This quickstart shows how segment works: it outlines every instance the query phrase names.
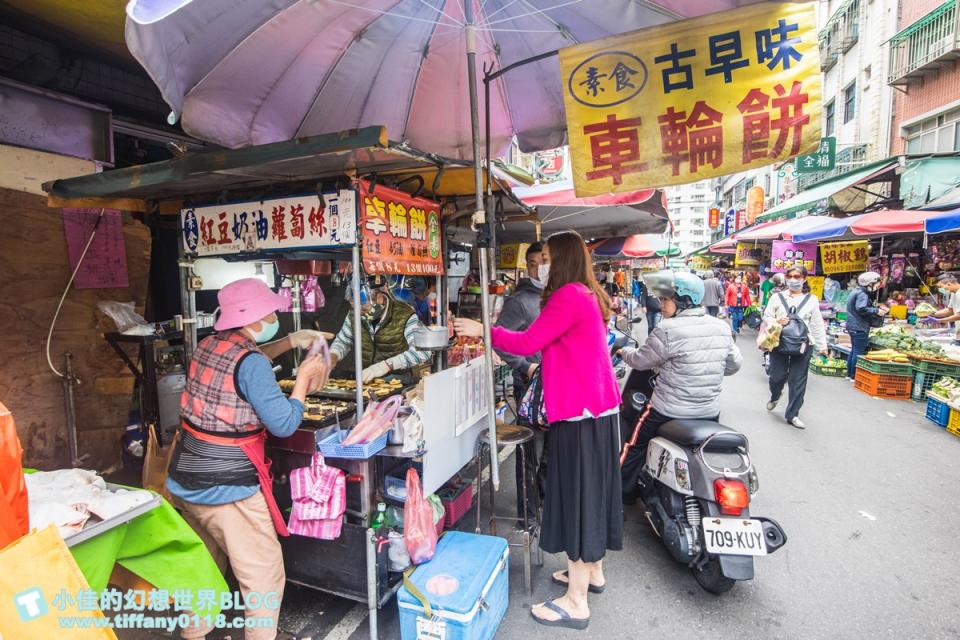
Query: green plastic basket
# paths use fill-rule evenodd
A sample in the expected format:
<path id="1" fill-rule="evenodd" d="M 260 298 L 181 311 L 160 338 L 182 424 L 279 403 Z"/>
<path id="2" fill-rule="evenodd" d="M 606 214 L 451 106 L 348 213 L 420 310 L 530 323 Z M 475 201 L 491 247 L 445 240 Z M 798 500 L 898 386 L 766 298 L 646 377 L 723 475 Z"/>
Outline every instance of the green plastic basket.
<path id="1" fill-rule="evenodd" d="M 916 371 L 950 377 L 960 377 L 960 363 L 952 363 L 911 358 L 912 364 Z"/>
<path id="2" fill-rule="evenodd" d="M 907 363 L 881 362 L 868 360 L 863 356 L 858 356 L 857 361 L 857 367 L 872 373 L 885 375 L 906 376 L 913 376 L 913 363 Z"/>
<path id="3" fill-rule="evenodd" d="M 921 371 L 916 371 L 914 375 L 911 399 L 915 401 L 922 401 L 928 397 L 928 393 L 936 382 L 945 377 L 955 377 L 953 376 L 945 376 L 941 374 Z"/>
<path id="4" fill-rule="evenodd" d="M 832 367 L 823 365 L 811 360 L 809 366 L 809 370 L 815 374 L 828 377 L 841 377 L 845 376 L 847 371 L 846 366 L 842 366 Z"/>

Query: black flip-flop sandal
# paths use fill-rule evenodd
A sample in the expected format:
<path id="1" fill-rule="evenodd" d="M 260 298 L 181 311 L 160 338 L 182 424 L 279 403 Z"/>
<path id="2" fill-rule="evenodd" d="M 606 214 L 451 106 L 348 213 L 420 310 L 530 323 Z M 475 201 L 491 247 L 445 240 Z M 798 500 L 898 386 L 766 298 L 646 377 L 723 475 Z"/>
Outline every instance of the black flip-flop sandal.
<path id="1" fill-rule="evenodd" d="M 548 620 L 541 618 L 534 614 L 533 609 L 530 610 L 532 618 L 541 624 L 547 626 L 566 628 L 577 630 L 586 630 L 589 624 L 589 618 L 578 619 L 572 618 L 568 612 L 559 606 L 555 604 L 553 600 L 549 600 L 543 603 L 543 606 L 549 609 L 561 617 L 556 620 Z"/>
<path id="2" fill-rule="evenodd" d="M 554 575 L 552 575 L 552 581 L 556 584 L 566 587 L 569 586 L 569 577 L 567 571 L 563 571 L 561 575 L 567 576 L 568 581 L 564 581 L 559 579 Z M 605 584 L 600 586 L 589 584 L 588 590 L 590 593 L 599 594 L 603 593 L 605 589 Z"/>

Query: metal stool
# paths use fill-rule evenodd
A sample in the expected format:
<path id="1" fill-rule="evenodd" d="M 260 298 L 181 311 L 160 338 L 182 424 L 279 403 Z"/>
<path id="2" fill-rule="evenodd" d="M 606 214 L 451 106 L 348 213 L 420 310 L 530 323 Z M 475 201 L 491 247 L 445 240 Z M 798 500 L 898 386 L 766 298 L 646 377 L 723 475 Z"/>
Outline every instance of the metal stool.
<path id="1" fill-rule="evenodd" d="M 496 535 L 496 521 L 501 520 L 523 523 L 522 543 L 508 542 L 509 546 L 524 547 L 524 578 L 528 592 L 532 595 L 531 567 L 532 563 L 532 543 L 534 538 L 539 537 L 540 527 L 540 507 L 538 493 L 534 491 L 533 501 L 535 508 L 535 525 L 531 531 L 528 513 L 529 497 L 527 493 L 528 480 L 525 448 L 521 445 L 534 440 L 534 431 L 528 427 L 510 424 L 497 424 L 497 439 L 498 449 L 508 446 L 514 445 L 521 462 L 522 477 L 518 479 L 523 499 L 523 518 L 513 517 L 497 516 L 495 512 L 495 491 L 493 483 L 489 482 L 490 492 L 490 511 L 489 526 L 491 535 Z M 476 532 L 481 534 L 481 492 L 482 472 L 485 456 L 490 454 L 488 429 L 484 429 L 479 437 L 477 455 L 477 509 Z M 538 552 L 538 566 L 543 566 L 542 552 Z"/>

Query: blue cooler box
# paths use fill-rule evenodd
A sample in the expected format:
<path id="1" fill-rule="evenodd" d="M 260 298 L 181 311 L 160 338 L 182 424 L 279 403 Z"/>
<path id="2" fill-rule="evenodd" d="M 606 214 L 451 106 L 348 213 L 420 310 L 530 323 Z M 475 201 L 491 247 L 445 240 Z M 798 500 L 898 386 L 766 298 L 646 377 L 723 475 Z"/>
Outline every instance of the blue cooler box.
<path id="1" fill-rule="evenodd" d="M 409 578 L 414 586 L 428 601 L 432 610 L 432 620 L 427 620 L 423 603 L 404 586 L 397 593 L 402 640 L 487 640 L 494 637 L 506 611 L 508 600 L 508 564 L 509 554 L 507 541 L 503 538 L 452 531 L 441 537 L 432 560 L 417 567 Z M 452 592 L 446 595 L 431 593 L 427 583 L 453 588 Z"/>

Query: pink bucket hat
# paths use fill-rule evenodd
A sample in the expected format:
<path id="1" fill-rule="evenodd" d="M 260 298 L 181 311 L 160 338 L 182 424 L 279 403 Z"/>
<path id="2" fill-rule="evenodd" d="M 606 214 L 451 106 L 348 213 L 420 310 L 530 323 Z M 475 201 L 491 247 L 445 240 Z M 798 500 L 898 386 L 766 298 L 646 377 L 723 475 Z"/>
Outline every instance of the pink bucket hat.
<path id="1" fill-rule="evenodd" d="M 261 320 L 281 308 L 284 303 L 283 297 L 275 293 L 261 280 L 254 278 L 244 278 L 231 283 L 222 288 L 217 295 L 220 306 L 220 314 L 213 327 L 218 331 L 222 331 L 242 327 Z"/>

